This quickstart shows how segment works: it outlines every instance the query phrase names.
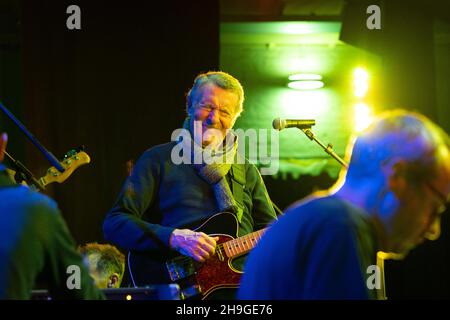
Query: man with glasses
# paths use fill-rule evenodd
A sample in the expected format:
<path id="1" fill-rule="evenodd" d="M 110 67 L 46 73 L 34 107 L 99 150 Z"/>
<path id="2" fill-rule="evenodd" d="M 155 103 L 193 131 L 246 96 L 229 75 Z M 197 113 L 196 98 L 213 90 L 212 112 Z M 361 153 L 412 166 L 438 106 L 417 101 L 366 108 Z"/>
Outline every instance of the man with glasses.
<path id="1" fill-rule="evenodd" d="M 239 81 L 228 73 L 211 71 L 197 76 L 187 95 L 186 107 L 187 115 L 182 133 L 177 141 L 155 146 L 144 152 L 125 183 L 116 203 L 106 217 L 103 227 L 106 239 L 120 247 L 131 252 L 128 262 L 132 284 L 140 286 L 169 281 L 168 272 L 172 271 L 171 276 L 181 280 L 186 280 L 185 274 L 192 275 L 193 266 L 190 261 L 182 264 L 170 263 L 170 269 L 165 268 L 170 256 L 176 252 L 199 262 L 204 262 L 215 256 L 218 237 L 210 236 L 210 233 L 197 230 L 198 227 L 211 225 L 223 217 L 236 217 L 232 224 L 233 229 L 224 230 L 225 225 L 217 222 L 217 228 L 210 228 L 212 234 L 225 233 L 234 237 L 241 236 L 266 227 L 276 216 L 261 176 L 256 167 L 237 152 L 237 135 L 231 130 L 235 122 L 243 110 L 244 92 Z M 185 290 L 185 296 L 194 295 L 199 292 L 205 294 L 206 289 L 194 284 Z M 228 287 L 239 285 L 234 274 L 228 274 L 231 278 L 223 279 Z M 227 274 L 211 269 L 211 275 L 215 275 L 216 280 Z M 163 268 L 151 268 L 157 257 L 160 261 Z M 232 214 L 220 215 L 221 211 Z M 179 163 L 180 153 L 183 161 Z"/>
<path id="2" fill-rule="evenodd" d="M 377 251 L 383 252 L 384 257 L 402 259 L 412 249 L 426 239 L 435 241 L 440 235 L 440 215 L 445 209 L 450 193 L 450 142 L 448 134 L 431 121 L 422 115 L 401 110 L 383 112 L 350 146 L 346 155 L 349 160 L 348 170 L 342 172 L 339 180 L 330 190 L 314 194 L 302 201 L 291 206 L 283 217 L 268 230 L 257 247 L 248 257 L 238 297 L 245 299 L 377 299 L 376 283 L 370 276 L 375 276 Z"/>

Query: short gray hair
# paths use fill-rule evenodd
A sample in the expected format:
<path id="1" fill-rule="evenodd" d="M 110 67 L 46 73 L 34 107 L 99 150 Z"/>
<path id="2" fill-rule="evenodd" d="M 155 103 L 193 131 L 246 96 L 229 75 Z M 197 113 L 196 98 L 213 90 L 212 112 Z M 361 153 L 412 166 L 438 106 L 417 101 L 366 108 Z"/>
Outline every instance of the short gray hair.
<path id="1" fill-rule="evenodd" d="M 119 274 L 120 282 L 125 270 L 125 257 L 123 253 L 118 250 L 115 246 L 108 244 L 100 244 L 96 242 L 92 242 L 78 247 L 78 251 L 82 256 L 86 257 L 92 254 L 97 254 L 100 256 L 96 266 L 94 266 L 97 271 L 104 275 L 105 275 L 111 272 L 115 272 Z"/>
<path id="2" fill-rule="evenodd" d="M 199 74 L 195 79 L 193 85 L 187 94 L 186 104 L 187 112 L 192 106 L 196 97 L 198 90 L 206 84 L 211 83 L 221 88 L 232 92 L 236 94 L 238 98 L 238 103 L 236 107 L 235 113 L 238 115 L 243 111 L 244 93 L 243 87 L 239 81 L 228 73 L 220 71 L 211 71 Z"/>

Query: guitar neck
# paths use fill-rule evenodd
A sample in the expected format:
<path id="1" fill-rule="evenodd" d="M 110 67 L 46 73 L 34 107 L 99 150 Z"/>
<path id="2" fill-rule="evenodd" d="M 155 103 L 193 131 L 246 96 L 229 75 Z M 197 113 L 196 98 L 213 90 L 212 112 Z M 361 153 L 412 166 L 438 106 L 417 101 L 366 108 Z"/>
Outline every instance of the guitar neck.
<path id="1" fill-rule="evenodd" d="M 225 252 L 227 257 L 232 258 L 244 254 L 248 252 L 255 247 L 261 238 L 266 229 L 262 229 L 246 235 L 223 243 L 223 248 Z"/>

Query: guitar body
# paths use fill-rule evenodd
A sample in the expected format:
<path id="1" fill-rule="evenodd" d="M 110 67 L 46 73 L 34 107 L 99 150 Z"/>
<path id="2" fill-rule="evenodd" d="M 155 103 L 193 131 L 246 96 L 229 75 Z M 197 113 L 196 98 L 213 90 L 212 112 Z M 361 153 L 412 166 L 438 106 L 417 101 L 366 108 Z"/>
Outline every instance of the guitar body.
<path id="1" fill-rule="evenodd" d="M 222 260 L 216 255 L 206 261 L 203 265 L 199 267 L 195 276 L 196 280 L 200 287 L 203 298 L 213 298 L 216 291 L 231 288 L 238 288 L 242 272 L 232 265 L 233 260 L 226 257 Z M 233 239 L 233 237 L 221 235 L 217 235 L 219 238 L 218 245 L 229 241 Z"/>
<path id="2" fill-rule="evenodd" d="M 131 251 L 128 257 L 128 263 L 131 279 L 134 286 L 142 286 L 156 284 L 178 283 L 185 297 L 189 297 L 198 294 L 204 299 L 214 298 L 218 294 L 223 294 L 226 289 L 238 287 L 242 272 L 232 265 L 233 259 L 228 258 L 222 245 L 237 237 L 238 227 L 238 223 L 235 217 L 232 213 L 225 212 L 219 213 L 209 218 L 199 226 L 190 229 L 210 235 L 219 238 L 216 249 L 216 254 L 205 262 L 201 263 L 197 262 L 190 258 L 179 254 L 173 251 L 169 251 L 156 253 L 151 253 Z"/>

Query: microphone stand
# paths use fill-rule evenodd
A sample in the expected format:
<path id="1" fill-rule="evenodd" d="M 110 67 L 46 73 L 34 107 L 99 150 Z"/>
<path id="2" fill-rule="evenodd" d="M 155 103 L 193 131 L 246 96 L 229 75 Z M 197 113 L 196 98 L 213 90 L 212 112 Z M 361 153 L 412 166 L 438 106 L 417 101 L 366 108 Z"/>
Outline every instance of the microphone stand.
<path id="1" fill-rule="evenodd" d="M 44 191 L 45 187 L 34 177 L 30 170 L 25 167 L 20 161 L 16 160 L 5 150 L 5 155 L 9 160 L 14 168 L 16 172 L 14 178 L 16 182 L 16 183 L 20 184 L 22 181 L 26 181 L 28 185 L 33 186 L 35 186 L 40 191 Z"/>
<path id="2" fill-rule="evenodd" d="M 30 140 L 44 155 L 47 159 L 59 172 L 63 173 L 65 170 L 60 163 L 52 153 L 45 149 L 39 142 L 25 127 L 19 120 L 15 118 L 13 114 L 0 102 L 0 109 L 16 124 L 19 128 Z"/>
<path id="3" fill-rule="evenodd" d="M 324 151 L 335 159 L 343 166 L 348 169 L 348 166 L 342 158 L 341 158 L 334 152 L 332 144 L 329 144 L 326 146 L 320 141 L 316 138 L 315 134 L 309 129 L 311 128 L 307 128 L 305 129 L 301 129 L 305 134 L 311 141 L 315 141 L 317 143 L 322 147 Z"/>

